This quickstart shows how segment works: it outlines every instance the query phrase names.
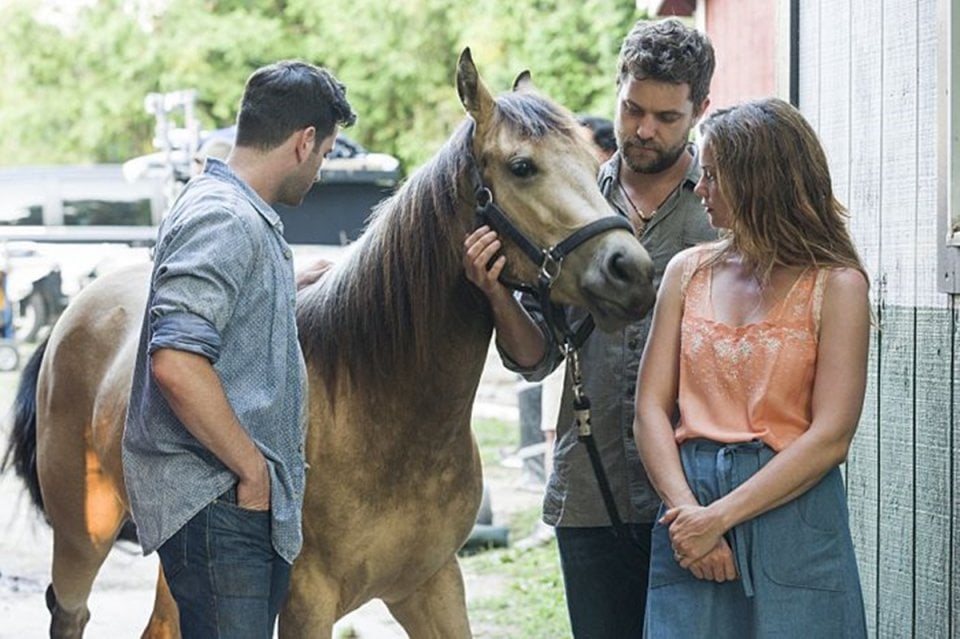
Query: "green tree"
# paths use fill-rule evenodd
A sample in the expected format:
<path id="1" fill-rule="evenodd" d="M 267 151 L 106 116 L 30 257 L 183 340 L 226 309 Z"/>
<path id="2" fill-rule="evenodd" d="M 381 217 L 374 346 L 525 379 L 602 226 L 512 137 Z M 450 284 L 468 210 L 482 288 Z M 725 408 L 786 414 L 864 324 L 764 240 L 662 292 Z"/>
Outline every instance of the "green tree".
<path id="1" fill-rule="evenodd" d="M 283 20 L 248 11 L 242 5 L 236 8 L 218 7 L 199 0 L 172 0 L 163 12 L 147 20 L 129 9 L 130 4 L 121 0 L 102 0 L 80 11 L 73 26 L 57 27 L 37 21 L 31 2 L 16 1 L 0 11 L 0 59 L 4 88 L 0 117 L 0 147 L 3 164 L 75 162 L 117 162 L 152 150 L 154 120 L 143 107 L 146 94 L 195 87 L 200 95 L 199 113 L 206 126 L 222 126 L 233 121 L 244 80 L 253 68 L 269 61 L 295 55 L 296 43 L 290 38 Z"/>
<path id="2" fill-rule="evenodd" d="M 530 69 L 540 90 L 576 111 L 611 116 L 616 53 L 621 39 L 637 16 L 633 0 L 584 0 L 576 4 L 551 0 L 409 0 L 403 3 L 380 0 L 355 0 L 335 6 L 310 0 L 169 0 L 164 4 L 101 0 L 79 11 L 70 25 L 53 26 L 38 19 L 34 0 L 9 0 L 0 10 L 0 75 L 4 87 L 0 103 L 0 163 L 116 162 L 152 150 L 153 120 L 143 107 L 146 93 L 194 88 L 199 96 L 198 113 L 205 128 L 232 124 L 245 79 L 255 67 L 282 58 L 300 58 L 330 67 L 349 88 L 348 95 L 361 117 L 350 135 L 371 149 L 396 155 L 408 171 L 433 155 L 463 117 L 454 86 L 455 64 L 462 47 L 471 46 L 479 68 L 494 92 L 507 91 L 519 70 Z"/>
<path id="3" fill-rule="evenodd" d="M 614 108 L 616 61 L 622 39 L 638 17 L 634 3 L 612 2 L 608 0 L 583 0 L 577 4 L 558 0 L 543 0 L 525 3 L 495 0 L 500 7 L 499 16 L 514 26 L 504 44 L 509 54 L 501 68 L 526 66 L 532 70 L 535 83 L 547 94 L 559 100 L 573 111 L 611 117 Z"/>
<path id="4" fill-rule="evenodd" d="M 348 94 L 358 111 L 357 137 L 369 148 L 397 155 L 407 167 L 419 164 L 432 155 L 446 138 L 462 115 L 453 81 L 458 50 L 459 31 L 457 26 L 464 18 L 456 0 L 413 0 L 402 3 L 385 3 L 366 0 L 351 3 L 329 18 L 329 36 L 318 47 L 320 56 L 349 87 Z"/>

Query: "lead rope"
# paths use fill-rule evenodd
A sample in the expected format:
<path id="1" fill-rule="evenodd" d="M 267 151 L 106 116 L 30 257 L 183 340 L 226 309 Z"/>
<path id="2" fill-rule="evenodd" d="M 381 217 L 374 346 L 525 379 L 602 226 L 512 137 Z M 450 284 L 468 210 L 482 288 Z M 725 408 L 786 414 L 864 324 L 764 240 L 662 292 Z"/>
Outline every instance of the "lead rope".
<path id="1" fill-rule="evenodd" d="M 579 350 L 569 340 L 564 343 L 564 351 L 568 364 L 567 370 L 571 377 L 573 396 L 573 404 L 575 424 L 578 430 L 578 438 L 586 447 L 591 464 L 608 514 L 617 536 L 623 542 L 628 542 L 631 538 L 626 526 L 621 519 L 592 433 L 590 401 L 583 388 L 583 381 Z"/>

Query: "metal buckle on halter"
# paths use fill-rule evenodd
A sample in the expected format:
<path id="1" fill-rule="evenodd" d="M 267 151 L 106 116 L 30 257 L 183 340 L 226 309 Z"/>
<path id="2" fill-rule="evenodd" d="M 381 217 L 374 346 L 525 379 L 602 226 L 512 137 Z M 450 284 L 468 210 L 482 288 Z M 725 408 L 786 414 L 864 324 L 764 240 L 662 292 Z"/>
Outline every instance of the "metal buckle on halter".
<path id="1" fill-rule="evenodd" d="M 554 282 L 559 276 L 562 269 L 563 257 L 555 258 L 552 253 L 553 249 L 544 249 L 542 252 L 543 260 L 540 266 L 540 279 L 550 288 Z"/>
<path id="2" fill-rule="evenodd" d="M 487 187 L 483 186 L 478 189 L 476 193 L 477 205 L 478 208 L 483 208 L 492 203 L 493 201 L 493 196 L 491 191 Z"/>

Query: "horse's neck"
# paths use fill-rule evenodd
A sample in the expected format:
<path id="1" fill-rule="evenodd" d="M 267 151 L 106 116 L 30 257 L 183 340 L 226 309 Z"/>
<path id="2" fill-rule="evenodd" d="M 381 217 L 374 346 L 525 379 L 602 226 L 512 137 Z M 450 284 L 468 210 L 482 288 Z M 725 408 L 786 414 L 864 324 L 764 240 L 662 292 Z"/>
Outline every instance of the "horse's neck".
<path id="1" fill-rule="evenodd" d="M 472 400 L 485 363 L 493 328 L 489 308 L 481 295 L 464 281 L 451 290 L 447 309 L 433 314 L 428 332 L 430 336 L 430 357 L 419 366 L 419 370 L 411 370 L 409 381 L 423 396 L 439 399 L 459 398 L 464 401 L 466 395 Z"/>
<path id="2" fill-rule="evenodd" d="M 415 319 L 398 317 L 388 309 L 372 310 L 369 305 L 347 300 L 340 296 L 360 294 L 369 288 L 363 280 L 372 275 L 381 256 L 377 246 L 360 246 L 355 250 L 368 251 L 364 259 L 342 264 L 337 277 L 354 280 L 349 288 L 330 281 L 310 303 L 333 309 L 327 318 L 334 326 L 316 325 L 315 331 L 333 330 L 333 335 L 343 335 L 345 339 L 329 343 L 329 347 L 338 353 L 337 358 L 346 357 L 350 367 L 361 379 L 357 387 L 363 390 L 387 387 L 393 390 L 383 395 L 433 394 L 440 400 L 474 392 L 485 362 L 493 327 L 489 305 L 482 293 L 468 283 L 461 270 L 449 277 L 439 277 L 428 296 L 429 303 L 415 310 Z M 317 363 L 321 369 L 334 362 L 325 351 L 319 354 Z M 398 356 L 403 351 L 410 356 Z"/>
<path id="3" fill-rule="evenodd" d="M 328 409 L 336 415 L 336 422 L 350 424 L 348 428 L 360 449 L 376 449 L 385 460 L 397 455 L 395 440 L 403 440 L 403 450 L 430 450 L 456 440 L 462 442 L 469 438 L 472 407 L 489 349 L 492 326 L 489 310 L 465 282 L 459 289 L 451 291 L 450 310 L 434 313 L 429 327 L 431 335 L 429 357 L 420 363 L 411 362 L 392 369 L 378 370 L 375 382 L 352 384 L 346 380 L 341 381 L 338 399 Z M 311 384 L 316 387 L 322 384 L 321 379 L 312 379 Z M 375 425 L 370 428 L 358 428 L 363 423 Z"/>

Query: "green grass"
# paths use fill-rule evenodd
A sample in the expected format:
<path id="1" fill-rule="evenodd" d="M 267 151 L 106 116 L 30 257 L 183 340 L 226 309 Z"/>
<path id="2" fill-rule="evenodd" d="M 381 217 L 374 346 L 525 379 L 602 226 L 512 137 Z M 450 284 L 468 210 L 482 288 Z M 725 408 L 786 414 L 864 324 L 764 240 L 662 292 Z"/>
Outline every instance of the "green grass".
<path id="1" fill-rule="evenodd" d="M 496 594 L 472 600 L 469 613 L 476 637 L 510 637 L 518 639 L 562 639 L 571 635 L 567 616 L 555 542 L 526 550 L 508 549 L 490 551 L 460 559 L 465 571 L 470 574 L 495 577 L 504 581 L 506 587 L 496 588 Z"/>
<path id="2" fill-rule="evenodd" d="M 509 637 L 513 639 L 564 639 L 571 636 L 564 598 L 563 587 L 555 541 L 524 550 L 511 547 L 480 552 L 460 559 L 465 573 L 498 584 L 489 596 L 483 595 L 471 599 L 469 612 L 475 637 L 482 639 Z M 516 448 L 520 434 L 516 423 L 487 419 L 477 419 L 473 425 L 485 468 L 492 471 L 501 459 L 501 450 Z M 514 513 L 508 522 L 499 522 L 509 528 L 511 544 L 531 533 L 540 517 L 539 506 Z"/>
<path id="3" fill-rule="evenodd" d="M 472 427 L 478 442 L 482 464 L 486 467 L 499 463 L 501 450 L 505 449 L 514 448 L 518 445 L 519 435 L 517 424 L 497 419 L 474 419 Z"/>

